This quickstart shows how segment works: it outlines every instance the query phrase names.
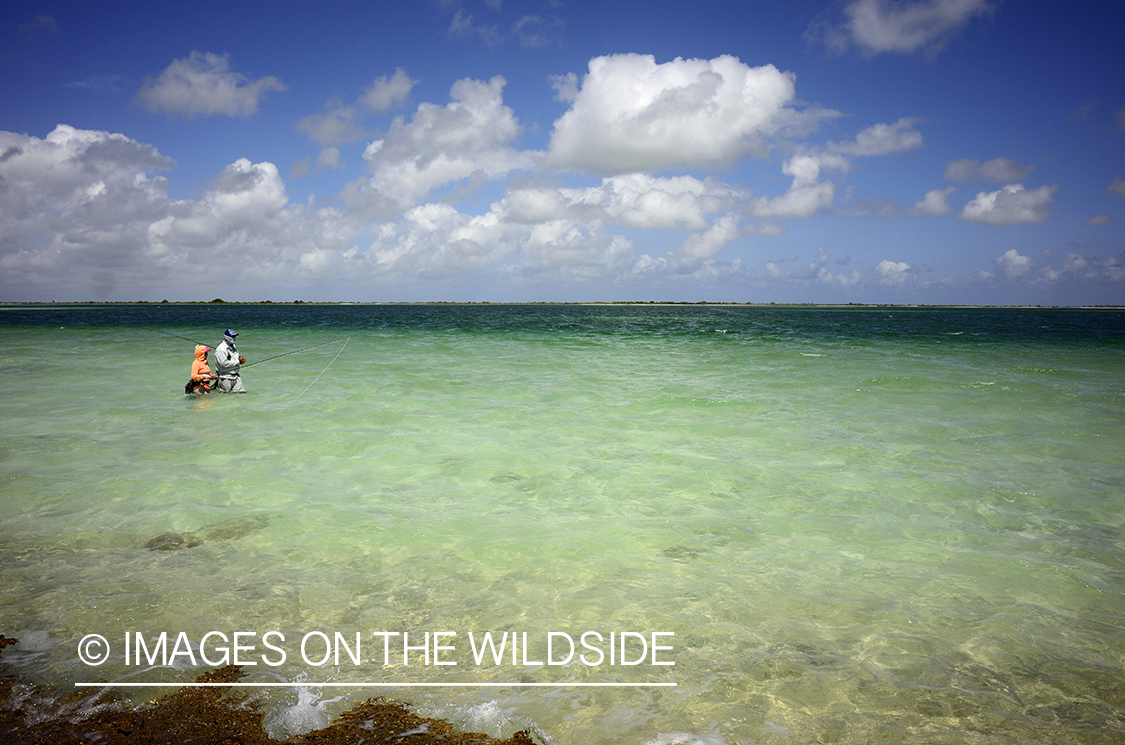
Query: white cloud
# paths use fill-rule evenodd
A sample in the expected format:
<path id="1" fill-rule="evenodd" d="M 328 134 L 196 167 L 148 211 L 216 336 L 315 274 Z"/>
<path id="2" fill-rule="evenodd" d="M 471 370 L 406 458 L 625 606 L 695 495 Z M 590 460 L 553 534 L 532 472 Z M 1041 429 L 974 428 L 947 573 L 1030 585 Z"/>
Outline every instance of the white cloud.
<path id="1" fill-rule="evenodd" d="M 879 275 L 879 282 L 884 285 L 889 286 L 900 286 L 906 282 L 910 277 L 910 273 L 911 266 L 905 262 L 895 262 L 888 260 L 883 260 L 877 265 L 876 270 Z"/>
<path id="2" fill-rule="evenodd" d="M 598 185 L 576 188 L 539 181 L 515 184 L 483 214 L 466 214 L 449 202 L 422 201 L 370 224 L 370 199 L 379 194 L 367 179 L 355 189 L 357 202 L 341 209 L 291 203 L 275 164 L 239 159 L 222 170 L 200 196 L 181 200 L 168 199 L 164 181 L 150 172 L 175 165 L 152 148 L 119 135 L 60 127 L 44 140 L 8 133 L 0 134 L 0 175 L 9 187 L 0 196 L 0 291 L 9 296 L 33 291 L 77 297 L 143 296 L 149 293 L 186 299 L 244 297 L 247 292 L 271 294 L 330 280 L 346 296 L 350 289 L 440 287 L 442 281 L 503 276 L 508 286 L 577 287 L 614 294 L 622 288 L 704 288 L 719 282 L 746 282 L 752 275 L 737 262 L 717 258 L 731 242 L 748 235 L 775 235 L 783 229 L 770 224 L 751 226 L 753 193 L 712 179 L 629 174 L 604 178 Z M 522 155 L 508 146 L 519 128 L 500 100 L 502 80 L 462 82 L 448 107 L 421 106 L 411 123 L 402 122 L 382 141 L 368 145 L 366 156 L 376 174 L 391 181 L 402 163 L 415 161 L 421 174 L 448 153 L 477 160 L 470 175 L 489 162 Z M 860 272 L 830 272 L 826 254 L 790 282 L 851 289 L 863 283 Z M 793 157 L 784 167 L 794 182 L 786 197 L 835 187 L 820 182 L 821 160 Z M 633 230 L 672 230 L 685 234 L 680 247 L 659 255 L 641 252 L 617 227 Z M 803 214 L 808 210 L 767 200 L 767 214 Z M 339 157 L 329 145 L 323 157 Z"/>
<path id="3" fill-rule="evenodd" d="M 1027 223 L 1041 223 L 1049 218 L 1052 197 L 1058 186 L 1042 186 L 1033 190 L 1026 190 L 1022 184 L 1012 184 L 992 192 L 979 192 L 976 197 L 965 206 L 960 216 L 963 219 L 998 226 L 1006 226 Z"/>
<path id="4" fill-rule="evenodd" d="M 860 273 L 855 269 L 849 274 L 833 274 L 826 268 L 830 255 L 826 247 L 818 247 L 818 260 L 809 264 L 805 276 L 810 278 L 815 277 L 816 281 L 825 285 L 842 288 L 849 288 L 858 286 L 862 280 Z"/>
<path id="5" fill-rule="evenodd" d="M 945 180 L 961 183 L 974 179 L 982 179 L 997 183 L 1010 183 L 1019 181 L 1035 170 L 1036 165 L 1021 166 L 1011 159 L 1004 157 L 999 157 L 983 163 L 973 159 L 966 159 L 949 162 L 942 175 Z"/>
<path id="6" fill-rule="evenodd" d="M 651 55 L 623 54 L 593 58 L 575 95 L 569 78 L 554 80 L 560 96 L 573 97 L 573 106 L 554 123 L 547 162 L 556 168 L 581 169 L 597 173 L 656 172 L 675 167 L 730 167 L 745 157 L 766 155 L 771 137 L 803 119 L 791 106 L 795 97 L 794 76 L 769 65 L 753 68 L 728 55 L 709 60 L 679 58 L 659 65 Z"/>
<path id="7" fill-rule="evenodd" d="M 340 196 L 349 207 L 367 211 L 371 216 L 386 219 L 419 203 L 434 189 L 478 174 L 486 178 L 496 178 L 516 169 L 531 167 L 535 161 L 535 154 L 516 150 L 509 145 L 521 131 L 513 111 L 502 103 L 503 78 L 498 76 L 487 82 L 465 79 L 456 82 L 451 91 L 452 101 L 445 107 L 422 102 L 409 124 L 397 117 L 384 139 L 369 144 L 364 154 L 372 173 L 372 177 L 350 184 Z"/>
<path id="8" fill-rule="evenodd" d="M 117 287 L 132 297 L 158 286 L 214 296 L 235 287 L 249 274 L 267 275 L 274 281 L 291 279 L 295 258 L 285 252 L 310 242 L 333 246 L 332 231 L 314 219 L 306 225 L 307 210 L 288 205 L 284 186 L 273 164 L 240 160 L 227 167 L 198 199 L 169 200 L 166 182 L 152 173 L 175 165 L 152 148 L 118 134 L 86 130 L 60 125 L 44 139 L 0 132 L 0 179 L 10 187 L 0 192 L 0 292 L 25 294 L 37 290 L 65 293 L 68 297 L 111 296 Z"/>
<path id="9" fill-rule="evenodd" d="M 200 199 L 190 203 L 179 203 L 171 215 L 149 229 L 154 245 L 159 251 L 172 246 L 190 246 L 206 255 L 219 257 L 230 247 L 254 236 L 275 233 L 269 224 L 278 218 L 288 201 L 286 190 L 273 163 L 252 164 L 248 159 L 243 158 L 226 167 Z"/>
<path id="10" fill-rule="evenodd" d="M 1049 266 L 1043 268 L 1039 277 L 1034 280 L 1033 284 L 1049 286 L 1067 283 L 1125 284 L 1125 255 L 1105 257 L 1101 256 L 1082 256 L 1075 252 L 1070 252 L 1059 267 Z"/>
<path id="11" fill-rule="evenodd" d="M 998 269 L 1002 271 L 1010 278 L 1015 278 L 1025 275 L 1031 270 L 1032 260 L 1028 257 L 1022 255 L 1015 249 L 1010 249 L 1001 256 L 997 258 L 995 263 Z"/>
<path id="12" fill-rule="evenodd" d="M 365 112 L 381 112 L 405 100 L 417 81 L 410 78 L 403 68 L 398 68 L 392 77 L 380 76 L 359 97 L 355 106 L 345 104 L 338 99 L 329 101 L 324 112 L 305 116 L 297 122 L 296 129 L 307 134 L 314 142 L 322 146 L 317 163 L 317 168 L 343 168 L 339 146 L 355 142 L 370 135 L 361 122 Z M 357 106 L 362 105 L 362 112 Z"/>
<path id="13" fill-rule="evenodd" d="M 502 258 L 515 249 L 510 240 L 504 240 L 504 229 L 494 211 L 475 217 L 462 214 L 450 205 L 431 203 L 412 208 L 403 215 L 400 224 L 386 227 L 368 253 L 381 271 L 413 275 L 425 273 L 442 273 L 483 267 Z"/>
<path id="14" fill-rule="evenodd" d="M 447 32 L 448 36 L 452 38 L 478 36 L 489 47 L 495 46 L 500 40 L 500 33 L 495 25 L 474 25 L 472 15 L 466 13 L 458 8 Z"/>
<path id="15" fill-rule="evenodd" d="M 1107 188 L 1106 192 L 1114 193 L 1123 198 L 1125 198 L 1125 176 L 1122 176 L 1115 179 Z"/>
<path id="16" fill-rule="evenodd" d="M 731 242 L 741 236 L 743 232 L 737 217 L 733 215 L 727 215 L 718 219 L 707 231 L 689 236 L 682 245 L 681 250 L 684 255 L 693 258 L 711 259 Z"/>
<path id="17" fill-rule="evenodd" d="M 852 167 L 851 157 L 879 156 L 902 152 L 922 146 L 922 134 L 913 128 L 918 119 L 902 118 L 893 124 L 878 123 L 864 129 L 851 141 L 841 143 L 833 142 L 818 150 L 799 151 L 783 163 L 783 173 L 794 178 L 786 193 L 774 198 L 761 197 L 751 203 L 748 209 L 752 215 L 766 219 L 811 217 L 832 204 L 836 187 L 832 182 L 819 180 L 821 170 L 849 171 Z M 848 209 L 846 213 L 889 217 L 901 214 L 891 201 L 883 199 L 870 204 L 865 202 Z"/>
<path id="18" fill-rule="evenodd" d="M 380 112 L 385 111 L 402 102 L 406 99 L 412 89 L 419 81 L 411 79 L 404 69 L 399 67 L 391 78 L 384 76 L 377 77 L 372 84 L 362 95 L 360 99 L 372 112 Z"/>
<path id="19" fill-rule="evenodd" d="M 562 24 L 560 19 L 553 17 L 546 18 L 535 15 L 524 15 L 512 26 L 512 34 L 519 39 L 521 46 L 528 48 L 540 48 L 548 46 L 555 41 Z"/>
<path id="20" fill-rule="evenodd" d="M 765 266 L 766 274 L 770 279 L 793 285 L 808 285 L 814 283 L 836 288 L 855 288 L 863 283 L 862 275 L 854 269 L 850 274 L 839 273 L 835 274 L 826 269 L 831 255 L 825 246 L 819 246 L 817 250 L 817 260 L 809 263 L 803 270 L 783 272 L 776 261 L 768 261 Z"/>
<path id="21" fill-rule="evenodd" d="M 910 211 L 910 214 L 922 216 L 938 216 L 943 215 L 951 211 L 948 201 L 949 196 L 955 189 L 955 187 L 949 187 L 943 190 L 934 190 L 928 191 L 922 200 L 918 200 Z"/>
<path id="22" fill-rule="evenodd" d="M 322 113 L 305 116 L 297 122 L 296 129 L 307 134 L 315 142 L 323 146 L 337 146 L 357 141 L 368 135 L 366 130 L 356 123 L 357 112 L 353 106 L 336 106 Z"/>
<path id="23" fill-rule="evenodd" d="M 316 165 L 318 169 L 332 168 L 333 169 L 342 169 L 344 165 L 341 160 L 341 153 L 339 149 L 335 147 L 324 147 L 319 154 Z"/>
<path id="24" fill-rule="evenodd" d="M 853 142 L 832 144 L 828 148 L 834 152 L 846 155 L 859 156 L 875 156 L 902 152 L 922 146 L 922 135 L 913 127 L 919 120 L 915 118 L 900 118 L 895 124 L 878 123 L 862 130 Z"/>
<path id="25" fill-rule="evenodd" d="M 166 215 L 166 182 L 152 172 L 174 167 L 174 162 L 160 155 L 157 150 L 120 135 L 59 125 L 43 139 L 9 132 L 0 133 L 0 219 L 0 292 L 11 294 L 63 276 L 68 283 L 78 282 L 89 291 L 90 282 L 106 290 L 116 282 L 117 272 L 130 272 L 134 263 L 145 266 L 145 233 L 150 222 Z"/>
<path id="26" fill-rule="evenodd" d="M 222 115 L 247 117 L 256 113 L 261 99 L 267 92 L 287 90 L 277 77 L 269 76 L 251 81 L 243 75 L 229 70 L 229 56 L 193 51 L 189 57 L 175 60 L 156 78 L 146 78 L 138 93 L 138 98 L 146 109 L 171 116 L 180 115 L 191 118 L 197 115 Z"/>
<path id="27" fill-rule="evenodd" d="M 793 181 L 785 193 L 775 198 L 760 197 L 749 204 L 748 210 L 753 216 L 763 219 L 794 218 L 809 218 L 831 204 L 835 193 L 835 185 L 831 182 L 819 182 L 820 169 L 827 163 L 833 167 L 839 168 L 846 167 L 846 161 L 823 154 L 817 155 L 798 155 L 791 158 L 783 164 L 783 173 L 792 177 Z"/>
<path id="28" fill-rule="evenodd" d="M 1115 219 L 1112 215 L 1106 214 L 1099 214 L 1092 217 L 1085 222 L 1085 226 L 1099 226 L 1114 223 Z"/>
<path id="29" fill-rule="evenodd" d="M 556 100 L 567 103 L 572 103 L 577 99 L 579 90 L 579 83 L 577 74 L 570 72 L 565 75 L 555 75 L 549 76 L 549 80 L 553 89 L 556 91 Z"/>
<path id="30" fill-rule="evenodd" d="M 976 17 L 992 11 L 996 4 L 985 0 L 905 0 L 897 3 L 892 0 L 854 0 L 843 9 L 845 20 L 835 22 L 825 17 L 810 26 L 805 35 L 809 41 L 822 42 L 832 51 L 843 52 L 853 44 L 868 54 L 887 52 L 911 53 L 920 49 L 933 53 L 939 51 L 952 36 Z"/>
<path id="31" fill-rule="evenodd" d="M 512 222 L 530 224 L 558 220 L 596 221 L 637 229 L 666 229 L 694 231 L 706 230 L 709 226 L 708 215 L 735 209 L 749 196 L 748 191 L 710 180 L 703 181 L 689 176 L 665 178 L 642 174 L 627 174 L 602 179 L 601 185 L 583 188 L 565 188 L 538 185 L 518 186 L 510 190 L 501 203 L 506 219 Z"/>

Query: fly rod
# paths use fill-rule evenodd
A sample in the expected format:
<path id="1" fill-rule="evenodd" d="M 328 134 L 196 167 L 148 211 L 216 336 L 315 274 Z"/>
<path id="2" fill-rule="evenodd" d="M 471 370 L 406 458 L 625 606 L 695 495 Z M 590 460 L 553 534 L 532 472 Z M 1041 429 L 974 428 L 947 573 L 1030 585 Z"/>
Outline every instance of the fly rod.
<path id="1" fill-rule="evenodd" d="M 263 359 L 241 365 L 242 369 L 253 365 L 262 363 L 282 357 L 313 349 L 333 343 L 339 340 L 333 340 L 327 342 L 291 351 L 276 355 Z"/>
<path id="2" fill-rule="evenodd" d="M 339 340 L 333 340 L 327 342 L 291 351 L 276 355 L 263 359 L 241 365 L 242 368 L 248 367 L 293 354 L 313 349 L 333 343 Z M 202 346 L 206 346 L 210 347 L 211 345 L 203 343 L 181 335 L 161 331 L 160 333 L 182 339 Z"/>

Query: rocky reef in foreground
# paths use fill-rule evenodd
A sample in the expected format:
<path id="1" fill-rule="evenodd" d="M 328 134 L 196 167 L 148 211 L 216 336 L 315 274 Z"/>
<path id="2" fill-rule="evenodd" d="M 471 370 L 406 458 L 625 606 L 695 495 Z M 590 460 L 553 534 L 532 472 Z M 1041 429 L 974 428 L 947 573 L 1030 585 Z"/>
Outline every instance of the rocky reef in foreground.
<path id="1" fill-rule="evenodd" d="M 92 742 L 108 745 L 280 745 L 263 729 L 263 713 L 252 699 L 221 686 L 186 687 L 149 704 L 131 706 L 121 702 L 107 701 L 98 692 L 59 694 L 11 675 L 0 678 L 0 741 L 10 745 L 85 745 Z M 502 741 L 480 733 L 454 732 L 450 722 L 418 716 L 406 705 L 378 697 L 356 705 L 327 727 L 280 741 L 283 745 L 378 745 L 382 743 L 401 745 L 539 745 L 525 729 Z M 231 665 L 207 673 L 197 678 L 196 683 L 233 683 L 245 675 L 239 667 Z M 16 641 L 0 636 L 0 648 Z"/>

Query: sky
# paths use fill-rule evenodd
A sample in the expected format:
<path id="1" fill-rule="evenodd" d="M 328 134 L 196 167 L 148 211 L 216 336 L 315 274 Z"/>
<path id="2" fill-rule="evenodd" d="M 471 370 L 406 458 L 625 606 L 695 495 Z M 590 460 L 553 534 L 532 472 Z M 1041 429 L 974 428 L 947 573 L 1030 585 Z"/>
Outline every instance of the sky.
<path id="1" fill-rule="evenodd" d="M 0 8 L 0 301 L 559 301 L 622 301 L 1052 305 L 1125 305 L 1125 58 L 1114 4 L 1005 0 L 831 0 L 671 2 L 664 0 L 422 0 L 418 2 L 22 2 Z"/>

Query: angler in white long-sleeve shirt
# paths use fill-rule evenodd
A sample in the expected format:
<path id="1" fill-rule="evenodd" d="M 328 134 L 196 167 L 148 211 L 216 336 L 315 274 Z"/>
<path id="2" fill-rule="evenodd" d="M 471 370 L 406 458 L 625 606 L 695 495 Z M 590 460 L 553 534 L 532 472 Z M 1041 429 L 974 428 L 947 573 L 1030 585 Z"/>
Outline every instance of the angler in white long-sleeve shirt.
<path id="1" fill-rule="evenodd" d="M 240 376 L 240 366 L 245 363 L 245 359 L 238 351 L 236 345 L 237 332 L 228 328 L 224 333 L 224 341 L 214 349 L 214 357 L 216 365 L 217 383 L 217 388 L 220 392 L 229 393 L 245 393 L 246 391 Z"/>

